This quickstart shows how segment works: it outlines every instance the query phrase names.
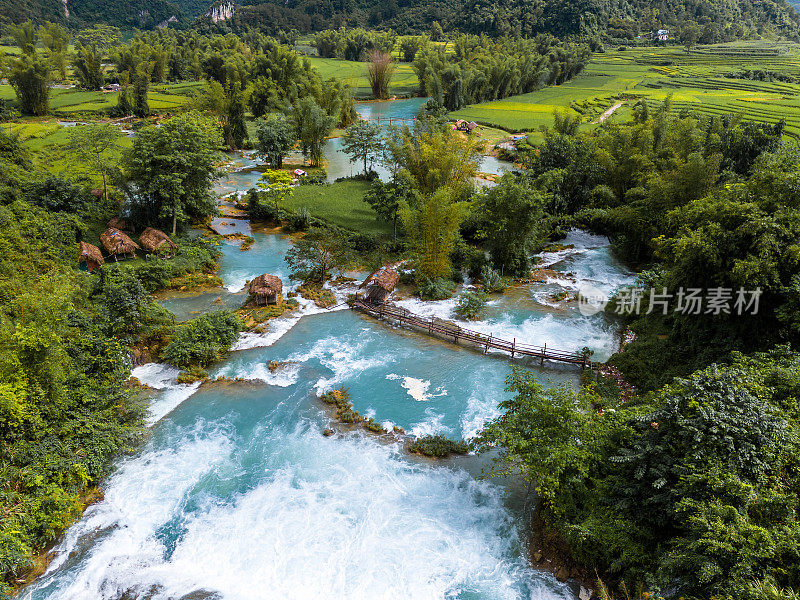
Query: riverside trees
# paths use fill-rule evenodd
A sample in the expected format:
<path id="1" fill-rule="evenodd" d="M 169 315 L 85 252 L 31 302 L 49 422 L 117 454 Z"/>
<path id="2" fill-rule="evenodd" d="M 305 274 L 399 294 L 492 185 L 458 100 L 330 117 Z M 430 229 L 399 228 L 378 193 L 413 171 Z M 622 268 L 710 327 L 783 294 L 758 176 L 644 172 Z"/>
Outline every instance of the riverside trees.
<path id="1" fill-rule="evenodd" d="M 672 383 L 633 406 L 619 406 L 615 413 L 595 410 L 603 400 L 593 389 L 544 388 L 529 371 L 515 370 L 507 382 L 515 397 L 501 404 L 502 416 L 487 425 L 476 441 L 477 449 L 500 448 L 499 471 L 521 466 L 526 478 L 535 483 L 545 521 L 561 535 L 578 561 L 617 581 L 624 580 L 628 589 L 672 590 L 686 598 L 734 597 L 768 600 L 768 587 L 800 587 L 800 569 L 791 557 L 799 553 L 800 526 L 791 515 L 800 502 L 796 467 L 798 403 L 785 384 L 798 373 L 798 356 L 784 348 L 749 358 L 738 355 L 727 365 L 713 366 Z"/>
<path id="2" fill-rule="evenodd" d="M 294 128 L 291 122 L 284 115 L 271 115 L 268 119 L 259 121 L 257 127 L 257 149 L 267 160 L 273 168 L 281 168 L 284 158 L 295 145 Z"/>
<path id="3" fill-rule="evenodd" d="M 381 140 L 381 133 L 380 126 L 376 123 L 362 120 L 358 120 L 347 128 L 342 138 L 343 148 L 344 152 L 350 156 L 350 162 L 363 161 L 364 173 L 364 177 L 367 177 L 373 162 L 379 155 L 382 149 Z"/>
<path id="4" fill-rule="evenodd" d="M 137 221 L 143 224 L 153 224 L 163 221 L 171 223 L 172 234 L 176 234 L 178 222 L 182 224 L 192 219 L 202 219 L 216 213 L 216 200 L 211 191 L 211 185 L 217 174 L 216 164 L 222 142 L 220 134 L 214 124 L 196 113 L 190 113 L 164 121 L 160 127 L 148 127 L 141 130 L 134 140 L 133 145 L 123 158 L 126 195 L 132 214 Z"/>
<path id="5" fill-rule="evenodd" d="M 388 141 L 389 156 L 397 171 L 395 177 L 406 185 L 411 192 L 411 200 L 402 204 L 399 213 L 408 236 L 415 259 L 415 268 L 417 275 L 433 280 L 451 275 L 450 254 L 458 238 L 460 225 L 467 209 L 472 177 L 477 168 L 475 143 L 471 139 L 460 136 L 449 126 L 443 126 L 423 116 L 415 121 L 413 127 L 405 126 L 393 130 Z"/>
<path id="6" fill-rule="evenodd" d="M 293 106 L 289 116 L 295 130 L 295 137 L 299 139 L 303 156 L 310 160 L 311 166 L 319 166 L 322 159 L 322 145 L 336 124 L 336 119 L 325 112 L 312 97 L 304 97 Z"/>

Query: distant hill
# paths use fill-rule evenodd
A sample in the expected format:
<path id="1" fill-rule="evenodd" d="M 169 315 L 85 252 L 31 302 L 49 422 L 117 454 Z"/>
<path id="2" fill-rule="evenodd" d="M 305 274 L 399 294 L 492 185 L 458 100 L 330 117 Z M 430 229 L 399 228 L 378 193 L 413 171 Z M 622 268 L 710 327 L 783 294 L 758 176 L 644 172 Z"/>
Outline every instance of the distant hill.
<path id="1" fill-rule="evenodd" d="M 549 32 L 558 35 L 590 34 L 632 37 L 660 28 L 675 29 L 688 22 L 697 23 L 701 31 L 701 43 L 728 41 L 760 35 L 778 35 L 800 40 L 800 17 L 792 5 L 800 6 L 798 0 L 733 0 L 237 0 L 109 0 L 0 0 L 0 21 L 20 22 L 29 18 L 39 22 L 49 20 L 78 26 L 99 21 L 125 28 L 152 28 L 174 16 L 172 26 L 185 27 L 195 24 L 201 28 L 239 31 L 247 27 L 257 27 L 269 33 L 293 29 L 306 32 L 341 26 L 390 27 L 402 34 L 429 31 L 433 21 L 438 21 L 445 29 L 494 35 L 532 35 Z M 212 16 L 206 16 L 213 7 Z"/>
<path id="2" fill-rule="evenodd" d="M 19 23 L 29 19 L 39 23 L 46 21 L 56 22 L 78 28 L 94 23 L 105 23 L 125 29 L 134 28 L 148 29 L 153 28 L 174 16 L 184 25 L 188 25 L 207 10 L 211 2 L 207 0 L 0 0 L 0 24 Z"/>
<path id="3" fill-rule="evenodd" d="M 268 31 L 295 29 L 305 32 L 346 25 L 393 27 L 400 34 L 429 31 L 432 21 L 438 21 L 445 29 L 475 33 L 523 35 L 530 36 L 540 33 L 552 33 L 558 35 L 587 34 L 602 34 L 613 31 L 633 32 L 632 36 L 663 28 L 675 28 L 687 22 L 698 23 L 702 34 L 701 43 L 727 41 L 760 35 L 778 35 L 800 40 L 800 16 L 786 0 L 238 0 L 232 17 L 224 22 L 235 29 L 247 26 L 257 26 Z"/>

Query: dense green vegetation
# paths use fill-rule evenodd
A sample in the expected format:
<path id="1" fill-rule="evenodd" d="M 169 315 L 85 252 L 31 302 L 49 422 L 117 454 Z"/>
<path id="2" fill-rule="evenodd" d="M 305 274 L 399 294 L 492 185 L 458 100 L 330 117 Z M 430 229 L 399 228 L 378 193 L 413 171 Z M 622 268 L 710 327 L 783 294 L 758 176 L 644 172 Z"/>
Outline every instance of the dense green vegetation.
<path id="1" fill-rule="evenodd" d="M 0 595 L 11 578 L 21 576 L 32 564 L 32 555 L 54 541 L 64 527 L 81 514 L 87 488 L 106 474 L 112 456 L 133 446 L 138 438 L 145 406 L 124 385 L 131 366 L 126 346 L 143 333 L 165 323 L 165 314 L 157 309 L 138 281 L 109 269 L 102 278 L 91 277 L 75 269 L 76 243 L 88 225 L 110 207 L 95 204 L 85 188 L 45 183 L 42 175 L 34 170 L 26 151 L 12 138 L 0 132 L 0 247 L 0 269 L 2 273 L 0 327 L 0 464 L 3 484 L 0 493 L 0 572 Z M 35 191 L 27 199 L 24 190 Z"/>
<path id="2" fill-rule="evenodd" d="M 238 321 L 223 317 L 209 318 L 209 327 L 194 323 L 176 330 L 173 317 L 153 301 L 148 291 L 179 285 L 193 285 L 195 276 L 205 283 L 219 256 L 214 246 L 201 240 L 181 240 L 173 258 L 162 259 L 155 256 L 122 264 L 105 264 L 95 276 L 77 269 L 77 241 L 86 240 L 95 243 L 107 220 L 118 212 L 121 198 L 116 187 L 107 195 L 91 195 L 92 180 L 69 181 L 36 168 L 27 149 L 14 137 L 0 131 L 0 270 L 2 274 L 0 324 L 0 490 L 0 596 L 10 589 L 9 584 L 40 566 L 34 556 L 46 549 L 98 494 L 90 490 L 108 473 L 112 458 L 137 446 L 142 430 L 145 405 L 140 392 L 126 385 L 132 364 L 131 347 L 158 353 L 166 346 L 177 364 L 203 364 L 211 354 L 218 356 L 238 333 Z M 79 170 L 94 171 L 99 166 L 89 160 Z"/>
<path id="3" fill-rule="evenodd" d="M 475 0 L 456 2 L 405 0 L 386 2 L 362 0 L 346 5 L 324 6 L 310 0 L 300 0 L 290 6 L 275 0 L 245 0 L 229 20 L 219 24 L 205 23 L 207 27 L 230 27 L 236 30 L 255 26 L 274 34 L 292 29 L 309 32 L 348 25 L 352 26 L 392 28 L 400 34 L 429 33 L 436 42 L 447 32 L 457 31 L 477 34 L 532 36 L 543 32 L 562 36 L 579 34 L 626 40 L 666 27 L 679 31 L 683 28 L 696 28 L 696 36 L 704 44 L 769 34 L 797 37 L 798 31 L 798 16 L 785 0 L 768 0 L 755 3 L 743 0 L 720 3 L 684 0 L 656 4 L 646 0 L 637 0 L 621 3 L 604 0 L 519 0 L 503 3 Z"/>
<path id="4" fill-rule="evenodd" d="M 798 18 L 782 0 L 613 4 L 602 0 L 378 4 L 362 0 L 344 8 L 302 1 L 295 3 L 245 2 L 220 24 L 203 19 L 196 30 L 139 31 L 126 38 L 108 25 L 70 32 L 53 22 L 38 28 L 26 18 L 64 23 L 59 11 L 37 2 L 3 9 L 15 48 L 3 59 L 2 120 L 9 120 L 0 137 L 0 596 L 79 513 L 116 455 L 134 448 L 141 433 L 145 404 L 128 379 L 133 356 L 167 361 L 186 370 L 183 381 L 197 379 L 229 350 L 243 326 L 234 312 L 220 311 L 181 324 L 152 300 L 151 291 L 215 284 L 216 243 L 185 233 L 219 213 L 212 187 L 224 149 L 254 147 L 271 167 L 238 204 L 253 217 L 300 233 L 286 258 L 299 292 L 325 306 L 337 300 L 322 284 L 347 267 L 376 268 L 403 258 L 402 281 L 423 299 L 448 299 L 467 273 L 479 287 L 456 299 L 456 315 L 480 319 L 490 293 L 502 291 L 510 278 L 528 278 L 534 253 L 575 226 L 610 236 L 614 254 L 640 273 L 636 286 L 620 291 L 606 310 L 623 313 L 637 292 L 639 310 L 622 314 L 627 342 L 600 377 L 577 388 L 545 388 L 527 371 L 515 371 L 507 381 L 514 396 L 477 439 L 476 450 L 499 449 L 498 471 L 521 473 L 536 486 L 541 518 L 574 561 L 599 574 L 613 590 L 702 599 L 794 598 L 800 589 L 798 530 L 798 357 L 792 350 L 800 341 L 800 219 L 797 186 L 800 152 L 790 138 L 800 136 L 800 51 L 794 42 L 740 41 L 758 35 L 798 37 Z M 139 230 L 149 225 L 170 231 L 178 245 L 170 258 L 154 255 L 100 267 L 95 275 L 77 270 L 77 241 L 96 241 L 110 219 L 123 215 Z M 466 118 L 532 134 L 508 151 L 519 167 L 484 190 L 473 185 L 482 138 L 454 130 L 451 118 Z M 389 130 L 356 119 L 354 93 L 381 99 L 399 91 L 432 97 L 415 121 Z M 323 143 L 341 133 L 344 150 L 363 174 L 331 185 L 325 181 Z M 140 6 L 90 2 L 75 8 L 74 23 L 100 21 L 130 27 Z M 730 290 L 717 310 L 660 310 L 655 293 L 682 302 L 690 289 Z M 325 395 L 340 419 L 380 434 L 381 424 L 361 418 L 342 391 Z M 138 25 L 205 12 L 200 2 L 178 6 L 153 3 Z M 417 440 L 410 450 L 432 456 L 466 452 L 466 445 L 436 437 Z M 110 123 L 63 127 L 49 118 L 66 115 L 124 118 L 132 138 Z M 311 165 L 310 174 L 295 185 L 284 159 L 296 148 Z M 301 57 L 298 32 L 316 32 L 310 43 L 321 56 Z M 665 26 L 673 40 L 657 45 L 641 36 Z M 758 311 L 740 311 L 742 298 L 758 292 Z M 371 168 L 382 161 L 392 177 L 378 181 Z M 75 81 L 76 89 L 51 86 Z"/>
<path id="5" fill-rule="evenodd" d="M 670 590 L 686 598 L 787 598 L 800 583 L 797 510 L 799 501 L 797 474 L 797 356 L 783 347 L 768 353 L 746 357 L 735 354 L 727 364 L 709 367 L 632 403 L 604 411 L 596 409 L 603 401 L 593 389 L 545 388 L 528 373 L 516 370 L 507 383 L 516 396 L 500 405 L 505 413 L 482 432 L 477 448 L 501 447 L 504 465 L 516 465 L 536 486 L 546 523 L 565 540 L 574 558 L 617 580 L 625 580 L 628 590 Z"/>

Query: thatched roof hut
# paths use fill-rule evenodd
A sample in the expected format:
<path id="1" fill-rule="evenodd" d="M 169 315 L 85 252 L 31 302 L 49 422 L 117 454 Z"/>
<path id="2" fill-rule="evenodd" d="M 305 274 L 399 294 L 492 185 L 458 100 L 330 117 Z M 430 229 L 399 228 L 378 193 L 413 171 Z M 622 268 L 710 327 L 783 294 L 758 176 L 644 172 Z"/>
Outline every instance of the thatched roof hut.
<path id="1" fill-rule="evenodd" d="M 360 286 L 360 288 L 367 287 L 366 301 L 375 304 L 383 304 L 394 289 L 399 281 L 399 274 L 394 270 L 386 266 L 379 269 L 368 276 Z"/>
<path id="2" fill-rule="evenodd" d="M 108 221 L 107 226 L 108 228 L 112 228 L 122 230 L 128 230 L 128 225 L 127 220 L 120 216 L 115 216 Z"/>
<path id="3" fill-rule="evenodd" d="M 139 237 L 140 243 L 148 252 L 157 253 L 162 246 L 166 245 L 168 249 L 168 254 L 171 255 L 178 247 L 169 237 L 168 235 L 161 231 L 150 227 L 147 227 Z"/>
<path id="4" fill-rule="evenodd" d="M 252 280 L 249 285 L 249 293 L 254 296 L 256 305 L 276 304 L 282 293 L 282 283 L 281 279 L 275 276 L 267 274 L 262 274 Z"/>
<path id="5" fill-rule="evenodd" d="M 79 245 L 80 252 L 79 259 L 79 266 L 91 273 L 104 263 L 104 260 L 101 252 L 98 247 L 83 241 Z"/>
<path id="6" fill-rule="evenodd" d="M 100 237 L 102 244 L 108 253 L 116 260 L 134 257 L 137 249 L 140 249 L 140 246 L 134 242 L 131 238 L 117 229 L 113 228 L 108 228 Z"/>

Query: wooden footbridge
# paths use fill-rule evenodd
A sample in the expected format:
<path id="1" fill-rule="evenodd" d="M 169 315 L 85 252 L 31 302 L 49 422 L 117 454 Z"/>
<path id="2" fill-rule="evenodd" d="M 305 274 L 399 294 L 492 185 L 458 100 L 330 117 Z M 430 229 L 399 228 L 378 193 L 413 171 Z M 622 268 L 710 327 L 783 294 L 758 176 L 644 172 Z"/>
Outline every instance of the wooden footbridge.
<path id="1" fill-rule="evenodd" d="M 593 362 L 581 353 L 562 351 L 545 346 L 537 346 L 517 343 L 516 339 L 510 341 L 462 328 L 454 324 L 434 318 L 424 318 L 405 309 L 386 304 L 372 304 L 360 299 L 351 304 L 352 309 L 357 310 L 378 319 L 413 329 L 455 344 L 462 344 L 471 346 L 486 353 L 491 349 L 509 353 L 511 357 L 524 356 L 535 358 L 543 365 L 545 360 L 577 365 L 584 369 L 601 370 L 602 363 Z"/>

